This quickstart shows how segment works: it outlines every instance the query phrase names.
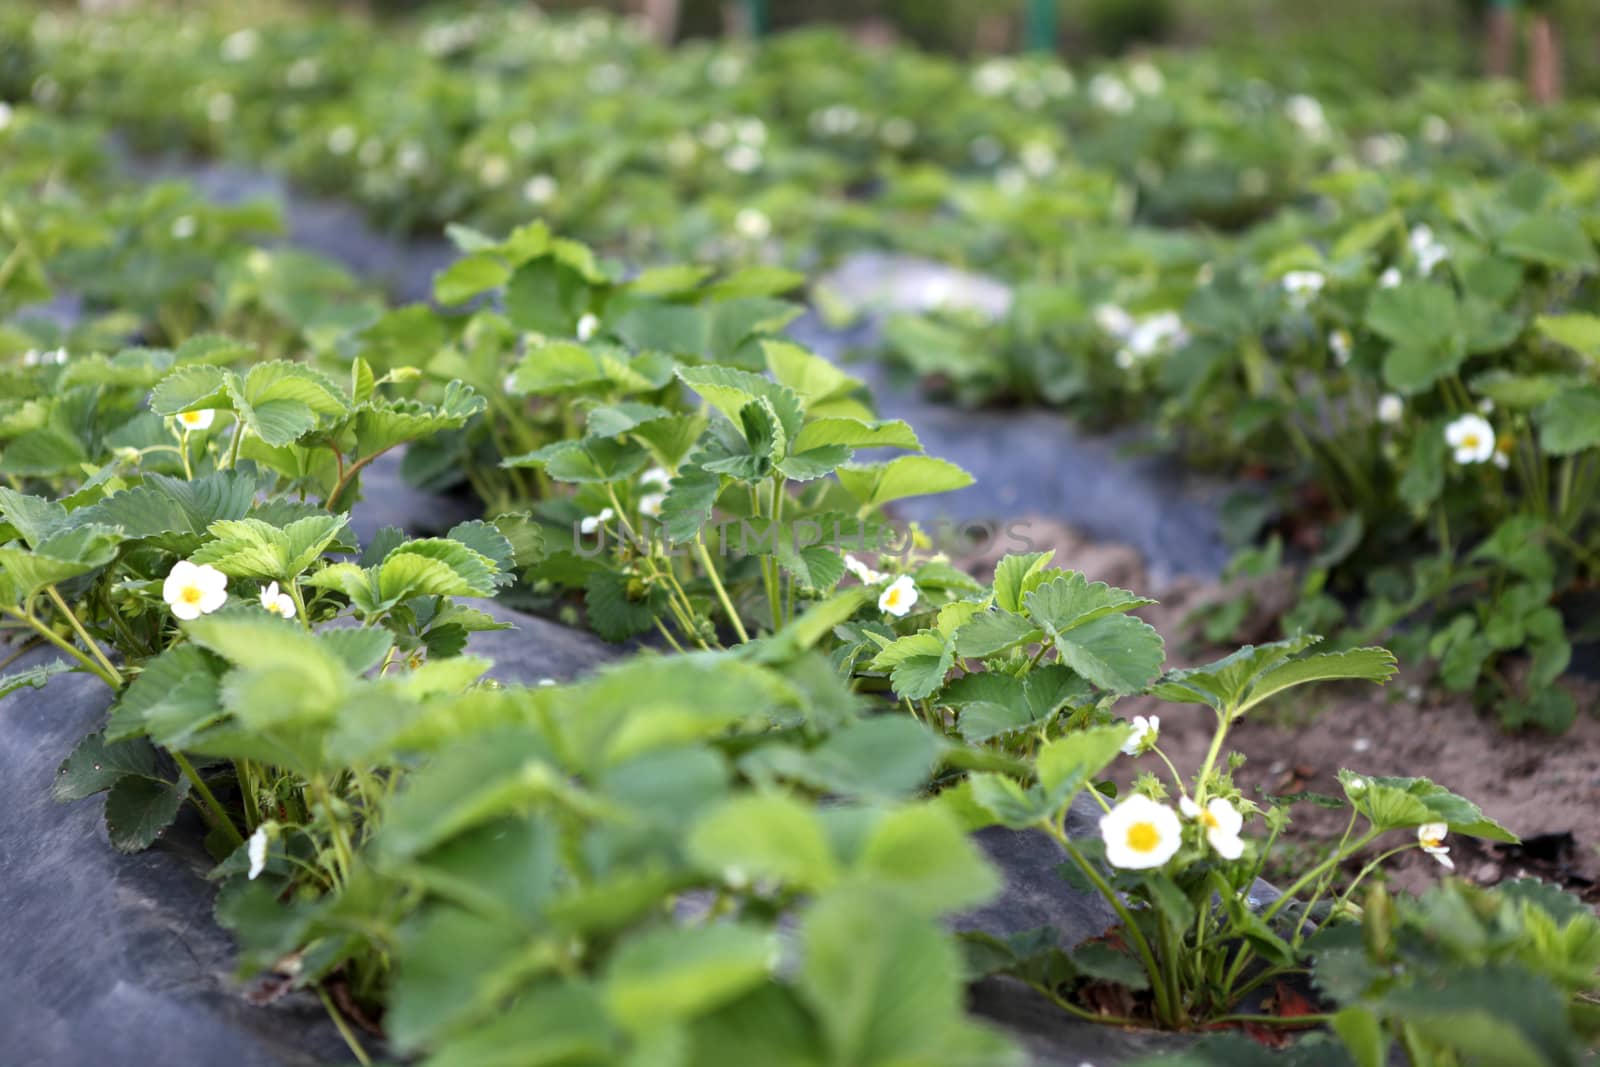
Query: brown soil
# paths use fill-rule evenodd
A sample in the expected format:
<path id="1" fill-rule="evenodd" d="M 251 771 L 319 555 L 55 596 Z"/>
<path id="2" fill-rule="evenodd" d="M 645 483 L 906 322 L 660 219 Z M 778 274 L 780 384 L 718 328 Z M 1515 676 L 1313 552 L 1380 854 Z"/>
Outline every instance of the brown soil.
<path id="1" fill-rule="evenodd" d="M 1255 712 L 1231 731 L 1227 746 L 1248 758 L 1235 777 L 1248 796 L 1340 792 L 1334 775 L 1341 767 L 1377 775 L 1422 775 L 1479 804 L 1485 812 L 1524 838 L 1521 848 L 1452 837 L 1450 843 L 1459 875 L 1484 885 L 1528 874 L 1557 881 L 1595 901 L 1600 896 L 1600 739 L 1600 686 L 1563 681 L 1578 699 L 1579 719 L 1564 735 L 1509 734 L 1461 697 L 1427 692 L 1403 663 L 1401 675 L 1382 688 L 1349 686 L 1308 688 Z M 1163 601 L 1139 613 L 1164 634 L 1173 665 L 1207 662 L 1232 649 L 1187 649 L 1195 637 L 1183 621 L 1197 608 L 1224 595 L 1217 585 L 1180 580 L 1163 589 L 1151 589 L 1139 554 L 1126 546 L 1092 542 L 1056 521 L 1031 520 L 1030 536 L 1039 546 L 1057 550 L 1053 563 Z M 1162 750 L 1186 776 L 1197 771 L 1213 735 L 1214 717 L 1208 708 L 1139 698 L 1118 706 L 1124 714 L 1160 714 Z M 1349 814 L 1304 803 L 1296 805 L 1285 841 L 1309 849 L 1333 843 L 1341 833 Z M 1388 864 L 1392 883 L 1415 892 L 1445 872 L 1430 858 L 1411 850 Z M 991 575 L 996 556 L 976 553 L 957 561 L 985 580 Z M 1279 637 L 1267 612 L 1243 640 L 1271 640 Z M 1168 776 L 1156 756 L 1125 765 L 1125 779 L 1142 770 Z M 1285 602 L 1271 590 L 1257 590 L 1257 603 Z"/>

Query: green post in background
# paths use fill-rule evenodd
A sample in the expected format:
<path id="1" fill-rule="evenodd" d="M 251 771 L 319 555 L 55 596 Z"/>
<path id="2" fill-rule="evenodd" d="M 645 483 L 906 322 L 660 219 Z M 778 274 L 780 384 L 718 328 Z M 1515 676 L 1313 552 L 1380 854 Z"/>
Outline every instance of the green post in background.
<path id="1" fill-rule="evenodd" d="M 744 0 L 746 27 L 747 31 L 754 37 L 764 36 L 769 30 L 769 13 L 768 0 Z"/>
<path id="2" fill-rule="evenodd" d="M 1057 0 L 1025 0 L 1027 5 L 1024 28 L 1024 43 L 1027 50 L 1053 52 L 1057 43 Z"/>

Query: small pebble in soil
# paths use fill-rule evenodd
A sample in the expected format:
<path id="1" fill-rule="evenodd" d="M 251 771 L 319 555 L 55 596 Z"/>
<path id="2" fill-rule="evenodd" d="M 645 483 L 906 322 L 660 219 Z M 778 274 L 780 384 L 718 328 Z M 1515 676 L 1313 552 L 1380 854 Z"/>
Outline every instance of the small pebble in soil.
<path id="1" fill-rule="evenodd" d="M 1359 753 L 1368 751 L 1371 747 L 1371 739 L 1363 737 L 1358 737 L 1353 740 L 1351 744 L 1352 750 Z"/>

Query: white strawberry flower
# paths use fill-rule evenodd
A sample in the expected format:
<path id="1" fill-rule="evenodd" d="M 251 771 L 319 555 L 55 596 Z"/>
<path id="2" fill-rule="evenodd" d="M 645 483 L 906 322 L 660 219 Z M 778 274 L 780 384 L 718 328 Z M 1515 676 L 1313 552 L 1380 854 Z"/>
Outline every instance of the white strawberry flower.
<path id="1" fill-rule="evenodd" d="M 1320 140 L 1326 137 L 1329 132 L 1329 128 L 1322 105 L 1313 97 L 1301 93 L 1288 97 L 1285 103 L 1285 112 L 1293 123 L 1310 139 Z"/>
<path id="2" fill-rule="evenodd" d="M 1350 333 L 1342 329 L 1331 331 L 1328 338 L 1328 346 L 1334 357 L 1335 363 L 1341 367 L 1348 365 L 1352 357 L 1353 351 L 1353 343 Z"/>
<path id="3" fill-rule="evenodd" d="M 1289 271 L 1282 277 L 1281 282 L 1283 288 L 1297 306 L 1305 307 L 1325 286 L 1327 280 L 1322 273 L 1310 270 Z"/>
<path id="4" fill-rule="evenodd" d="M 1377 406 L 1376 412 L 1378 420 L 1382 423 L 1391 425 L 1400 422 L 1404 415 L 1404 401 L 1398 394 L 1388 393 L 1380 397 Z"/>
<path id="5" fill-rule="evenodd" d="M 871 568 L 856 557 L 847 553 L 844 557 L 844 565 L 847 571 L 853 575 L 864 585 L 874 585 L 886 580 L 887 575 Z"/>
<path id="6" fill-rule="evenodd" d="M 1427 276 L 1441 262 L 1450 257 L 1449 249 L 1437 239 L 1430 227 L 1419 224 L 1409 232 L 1409 245 L 1418 262 L 1419 270 L 1422 275 Z"/>
<path id="7" fill-rule="evenodd" d="M 538 174 L 528 179 L 522 190 L 523 196 L 528 202 L 537 205 L 545 205 L 554 200 L 558 193 L 559 187 L 556 179 L 548 174 Z"/>
<path id="8" fill-rule="evenodd" d="M 185 432 L 202 431 L 210 428 L 214 420 L 215 412 L 211 409 L 200 409 L 179 413 L 176 417 L 178 424 Z"/>
<path id="9" fill-rule="evenodd" d="M 248 879 L 255 880 L 265 869 L 269 844 L 269 836 L 265 824 L 257 827 L 249 839 L 247 845 L 247 853 L 249 862 Z"/>
<path id="10" fill-rule="evenodd" d="M 174 616 L 182 620 L 192 620 L 218 610 L 227 600 L 227 576 L 208 564 L 197 565 L 185 560 L 175 564 L 163 584 L 163 599 L 169 606 Z"/>
<path id="11" fill-rule="evenodd" d="M 918 599 L 918 592 L 911 575 L 901 575 L 888 586 L 879 597 L 878 605 L 881 611 L 898 618 L 907 615 Z"/>
<path id="12" fill-rule="evenodd" d="M 1180 809 L 1186 817 L 1197 820 L 1202 824 L 1207 842 L 1226 860 L 1236 860 L 1243 854 L 1244 845 L 1240 833 L 1243 823 L 1243 816 L 1224 798 L 1212 798 L 1202 810 L 1191 798 L 1185 797 L 1180 802 Z"/>
<path id="13" fill-rule="evenodd" d="M 1159 716 L 1149 716 L 1135 715 L 1131 721 L 1132 733 L 1121 749 L 1123 753 L 1130 756 L 1139 755 L 1153 747 L 1159 735 L 1160 721 Z"/>
<path id="14" fill-rule="evenodd" d="M 639 481 L 640 486 L 664 490 L 669 486 L 671 477 L 668 471 L 660 466 L 652 466 L 640 474 Z"/>
<path id="15" fill-rule="evenodd" d="M 1124 339 L 1130 335 L 1135 325 L 1134 320 L 1128 312 L 1119 306 L 1111 304 L 1104 304 L 1097 307 L 1094 312 L 1094 319 L 1097 326 L 1102 332 L 1113 338 Z"/>
<path id="16" fill-rule="evenodd" d="M 753 208 L 743 208 L 737 214 L 734 221 L 734 228 L 740 236 L 751 241 L 760 241 L 765 239 L 771 234 L 771 221 L 764 212 Z"/>
<path id="17" fill-rule="evenodd" d="M 1440 822 L 1424 824 L 1418 828 L 1417 834 L 1420 847 L 1448 870 L 1455 870 L 1455 864 L 1448 854 L 1450 850 L 1443 843 L 1448 832 L 1448 824 Z"/>
<path id="18" fill-rule="evenodd" d="M 639 500 L 638 507 L 641 514 L 653 518 L 660 517 L 666 494 L 658 492 L 642 494 Z"/>
<path id="19" fill-rule="evenodd" d="M 1481 463 L 1491 460 L 1496 450 L 1496 440 L 1492 425 L 1480 414 L 1471 413 L 1460 416 L 1445 428 L 1446 443 L 1454 450 L 1454 460 L 1463 465 Z"/>
<path id="20" fill-rule="evenodd" d="M 1117 868 L 1137 870 L 1160 867 L 1175 855 L 1181 845 L 1181 824 L 1177 814 L 1169 807 L 1141 794 L 1132 794 L 1119 803 L 1100 819 L 1099 828 L 1105 844 L 1107 861 Z"/>
<path id="21" fill-rule="evenodd" d="M 263 609 L 272 614 L 277 615 L 285 619 L 293 619 L 296 614 L 296 608 L 294 600 L 286 593 L 280 592 L 278 583 L 274 580 L 260 591 L 260 602 Z"/>
<path id="22" fill-rule="evenodd" d="M 1378 278 L 1378 283 L 1381 288 L 1391 289 L 1399 286 L 1402 280 L 1401 272 L 1397 267 L 1391 266 L 1383 271 Z"/>
<path id="23" fill-rule="evenodd" d="M 614 518 L 615 512 L 611 507 L 605 507 L 596 515 L 584 517 L 579 524 L 580 532 L 587 535 L 596 533 L 603 524 Z"/>

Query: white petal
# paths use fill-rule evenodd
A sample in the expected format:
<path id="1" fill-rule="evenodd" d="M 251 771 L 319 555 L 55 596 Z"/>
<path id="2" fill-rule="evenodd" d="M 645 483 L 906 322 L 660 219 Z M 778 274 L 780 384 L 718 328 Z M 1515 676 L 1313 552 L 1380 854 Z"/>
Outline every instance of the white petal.
<path id="1" fill-rule="evenodd" d="M 1200 814 L 1200 810 L 1197 804 L 1188 796 L 1183 796 L 1179 802 L 1179 810 L 1186 817 L 1192 819 L 1196 818 Z"/>
<path id="2" fill-rule="evenodd" d="M 1243 816 L 1227 801 L 1221 798 L 1213 798 L 1206 806 L 1207 812 L 1216 825 L 1211 832 L 1233 837 L 1237 836 L 1243 824 Z"/>
<path id="3" fill-rule="evenodd" d="M 188 621 L 198 618 L 202 612 L 200 606 L 179 600 L 171 602 L 170 607 L 173 615 L 180 620 Z"/>
<path id="4" fill-rule="evenodd" d="M 276 613 L 287 620 L 295 617 L 297 612 L 296 606 L 292 598 L 286 594 L 279 594 L 276 599 L 275 606 Z"/>
<path id="5" fill-rule="evenodd" d="M 227 601 L 227 594 L 225 590 L 220 588 L 209 588 L 204 590 L 198 606 L 201 613 L 208 614 L 218 610 Z"/>
<path id="6" fill-rule="evenodd" d="M 248 878 L 253 881 L 263 872 L 266 863 L 268 846 L 268 838 L 264 827 L 258 827 L 248 840 L 247 853 L 249 860 L 249 867 Z"/>
<path id="7" fill-rule="evenodd" d="M 1227 860 L 1237 860 L 1244 853 L 1244 841 L 1236 834 L 1227 834 L 1218 829 L 1210 829 L 1207 834 L 1207 841 L 1217 853 Z"/>

